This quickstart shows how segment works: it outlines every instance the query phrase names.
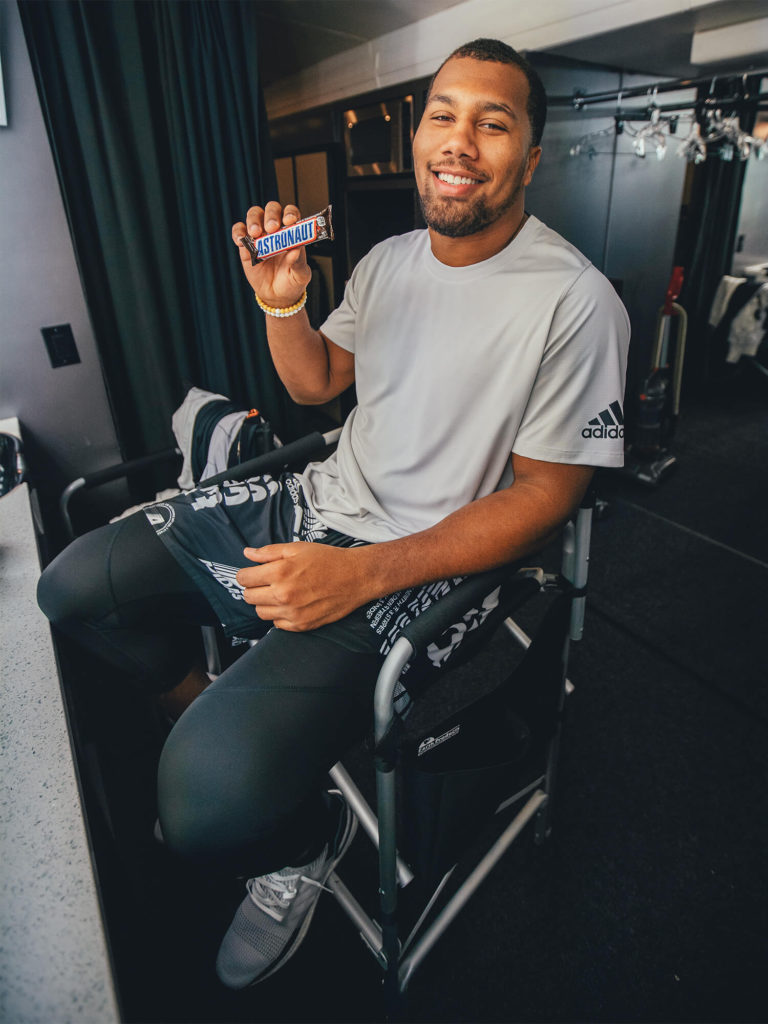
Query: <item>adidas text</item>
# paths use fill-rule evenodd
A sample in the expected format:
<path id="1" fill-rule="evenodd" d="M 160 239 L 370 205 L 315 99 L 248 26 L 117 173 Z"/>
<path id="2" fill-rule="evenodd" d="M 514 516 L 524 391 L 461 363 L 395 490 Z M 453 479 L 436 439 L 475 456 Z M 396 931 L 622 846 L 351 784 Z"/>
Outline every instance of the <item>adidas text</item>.
<path id="1" fill-rule="evenodd" d="M 589 426 L 582 430 L 582 437 L 587 438 L 606 438 L 611 439 L 624 437 L 624 426 L 610 426 L 601 425 L 593 427 Z"/>

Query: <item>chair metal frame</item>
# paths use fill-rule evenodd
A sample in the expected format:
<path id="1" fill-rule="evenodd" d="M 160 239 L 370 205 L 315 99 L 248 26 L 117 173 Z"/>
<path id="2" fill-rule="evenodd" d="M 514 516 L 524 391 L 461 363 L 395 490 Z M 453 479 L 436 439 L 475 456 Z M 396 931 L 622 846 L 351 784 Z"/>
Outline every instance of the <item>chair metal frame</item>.
<path id="1" fill-rule="evenodd" d="M 376 756 L 376 815 L 341 763 L 329 773 L 379 852 L 379 922 L 369 916 L 335 871 L 326 884 L 378 962 L 384 974 L 385 1005 L 389 1019 L 397 1019 L 402 1012 L 406 990 L 417 968 L 527 825 L 533 821 L 537 843 L 545 841 L 551 830 L 551 811 L 559 749 L 561 728 L 559 722 L 548 744 L 544 774 L 499 804 L 497 813 L 522 800 L 522 806 L 430 922 L 431 911 L 447 885 L 454 867 L 443 876 L 425 905 L 409 936 L 402 942 L 398 924 L 398 890 L 414 881 L 414 874 L 398 852 L 397 831 L 396 763 L 391 756 Z M 590 490 L 575 518 L 564 527 L 561 572 L 558 577 L 527 568 L 516 572 L 536 575 L 540 590 L 559 589 L 570 597 L 569 627 L 564 638 L 561 663 L 563 668 L 559 713 L 573 687 L 567 675 L 571 642 L 582 638 L 594 498 Z M 416 646 L 405 629 L 388 654 L 379 673 L 374 696 L 374 736 L 377 752 L 385 745 L 395 720 L 393 696 L 401 674 L 416 652 Z M 431 635 L 436 638 L 455 621 L 455 610 L 446 615 L 439 602 L 418 617 L 422 625 L 428 615 Z M 506 574 L 503 569 L 470 577 L 467 608 Z M 509 616 L 503 622 L 509 634 L 525 650 L 531 645 L 531 637 Z"/>

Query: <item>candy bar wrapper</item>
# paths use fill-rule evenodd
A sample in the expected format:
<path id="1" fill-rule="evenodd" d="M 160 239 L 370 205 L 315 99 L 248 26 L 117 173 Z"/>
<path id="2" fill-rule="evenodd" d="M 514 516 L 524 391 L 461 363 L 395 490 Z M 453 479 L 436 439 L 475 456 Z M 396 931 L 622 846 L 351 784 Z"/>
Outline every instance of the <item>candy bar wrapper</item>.
<path id="1" fill-rule="evenodd" d="M 251 254 L 251 264 L 255 265 L 258 260 L 263 260 L 297 247 L 324 240 L 333 240 L 332 209 L 330 204 L 321 212 L 299 221 L 295 224 L 256 238 L 245 235 L 240 239 Z"/>

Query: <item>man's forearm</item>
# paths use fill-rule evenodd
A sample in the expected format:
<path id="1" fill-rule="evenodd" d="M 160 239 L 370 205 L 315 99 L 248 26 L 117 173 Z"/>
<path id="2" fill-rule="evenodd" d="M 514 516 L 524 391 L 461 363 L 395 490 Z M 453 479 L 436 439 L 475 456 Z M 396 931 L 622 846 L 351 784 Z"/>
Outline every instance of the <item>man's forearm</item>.
<path id="1" fill-rule="evenodd" d="M 267 335 L 270 351 L 277 373 L 294 401 L 303 404 L 320 404 L 332 398 L 332 379 L 327 348 L 322 335 L 311 326 L 304 310 L 294 316 L 282 318 L 267 316 Z"/>
<path id="2" fill-rule="evenodd" d="M 578 493 L 553 500 L 537 488 L 519 484 L 476 501 L 460 509 L 430 529 L 396 540 L 354 549 L 358 559 L 358 578 L 367 590 L 366 599 L 372 600 L 393 592 L 439 579 L 468 575 L 517 561 L 539 550 L 566 520 L 579 501 L 591 473 L 586 471 Z"/>
<path id="3" fill-rule="evenodd" d="M 396 540 L 349 548 L 313 543 L 288 543 L 245 549 L 245 556 L 256 565 L 242 568 L 237 575 L 246 602 L 253 605 L 258 615 L 284 629 L 304 631 L 342 618 L 358 608 L 387 594 L 436 580 L 471 574 L 518 560 L 538 550 L 576 507 L 593 473 L 589 467 L 543 464 L 513 456 L 513 467 L 520 476 L 511 487 L 468 504 L 427 530 Z"/>

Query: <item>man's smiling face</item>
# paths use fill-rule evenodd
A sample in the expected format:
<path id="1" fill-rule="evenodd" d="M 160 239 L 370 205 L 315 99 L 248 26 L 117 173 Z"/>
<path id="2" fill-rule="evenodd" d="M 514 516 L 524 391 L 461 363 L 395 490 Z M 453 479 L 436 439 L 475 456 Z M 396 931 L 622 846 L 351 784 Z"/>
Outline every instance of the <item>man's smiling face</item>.
<path id="1" fill-rule="evenodd" d="M 424 218 L 428 226 L 437 234 L 450 238 L 462 238 L 491 228 L 495 234 L 508 230 L 507 241 L 519 224 L 524 212 L 523 188 L 530 182 L 541 152 L 539 146 L 531 147 L 531 128 L 527 112 L 528 82 L 523 71 L 514 65 L 468 58 L 452 58 L 441 69 L 434 80 L 413 145 L 416 180 Z"/>

